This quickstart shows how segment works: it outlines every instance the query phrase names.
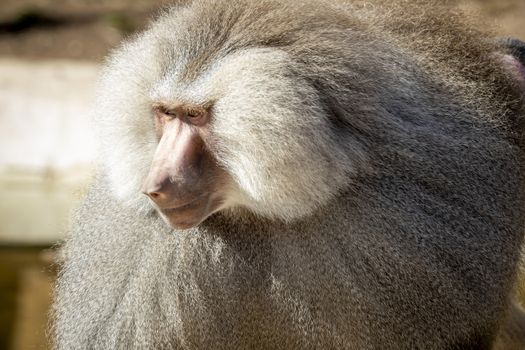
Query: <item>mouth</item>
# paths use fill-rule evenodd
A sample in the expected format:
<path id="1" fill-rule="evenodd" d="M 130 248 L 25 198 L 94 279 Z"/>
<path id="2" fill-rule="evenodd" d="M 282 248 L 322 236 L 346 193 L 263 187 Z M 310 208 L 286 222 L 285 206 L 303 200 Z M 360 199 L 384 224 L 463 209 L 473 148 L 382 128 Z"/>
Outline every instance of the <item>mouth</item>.
<path id="1" fill-rule="evenodd" d="M 164 214 L 169 215 L 179 213 L 192 208 L 196 206 L 199 199 L 199 198 L 196 199 L 191 201 L 187 203 L 180 206 L 169 208 L 160 208 L 158 209 L 164 213 Z"/>
<path id="2" fill-rule="evenodd" d="M 182 205 L 170 208 L 156 208 L 160 216 L 165 222 L 168 225 L 172 228 L 182 230 L 189 229 L 197 226 L 220 208 L 223 202 L 222 196 L 212 195 L 207 194 L 200 196 L 193 200 Z"/>
<path id="3" fill-rule="evenodd" d="M 206 196 L 201 196 L 185 204 L 179 206 L 168 208 L 157 208 L 157 210 L 164 221 L 171 227 L 177 229 L 188 229 L 196 226 L 202 222 L 208 215 L 209 203 L 209 198 Z"/>

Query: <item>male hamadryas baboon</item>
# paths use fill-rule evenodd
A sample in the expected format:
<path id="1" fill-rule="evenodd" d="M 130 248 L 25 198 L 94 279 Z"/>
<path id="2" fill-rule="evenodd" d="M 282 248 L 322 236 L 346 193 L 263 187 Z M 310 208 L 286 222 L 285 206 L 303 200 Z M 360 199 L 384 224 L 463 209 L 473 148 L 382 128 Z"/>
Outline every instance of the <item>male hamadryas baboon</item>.
<path id="1" fill-rule="evenodd" d="M 520 317 L 511 300 L 525 224 L 524 121 L 525 74 L 521 41 L 499 41 L 465 23 L 447 8 L 422 2 L 241 0 L 188 1 L 168 9 L 143 33 L 128 41 L 112 54 L 102 74 L 95 117 L 102 143 L 100 172 L 77 216 L 73 232 L 64 247 L 64 261 L 56 292 L 54 334 L 58 349 L 490 349 L 509 314 Z"/>

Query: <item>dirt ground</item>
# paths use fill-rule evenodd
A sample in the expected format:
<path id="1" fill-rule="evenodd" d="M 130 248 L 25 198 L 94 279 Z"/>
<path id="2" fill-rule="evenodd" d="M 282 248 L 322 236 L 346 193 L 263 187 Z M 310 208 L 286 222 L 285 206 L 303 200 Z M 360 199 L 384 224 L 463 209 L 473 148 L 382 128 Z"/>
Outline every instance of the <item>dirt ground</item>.
<path id="1" fill-rule="evenodd" d="M 100 61 L 110 49 L 116 45 L 122 38 L 144 27 L 150 18 L 171 2 L 166 0 L 138 0 L 134 1 L 116 0 L 103 1 L 99 0 L 27 0 L 9 1 L 3 0 L 0 4 L 0 56 L 37 59 L 51 59 L 62 58 Z M 457 6 L 479 17 L 484 26 L 488 28 L 492 27 L 497 35 L 525 38 L 525 0 L 447 0 L 451 5 Z"/>

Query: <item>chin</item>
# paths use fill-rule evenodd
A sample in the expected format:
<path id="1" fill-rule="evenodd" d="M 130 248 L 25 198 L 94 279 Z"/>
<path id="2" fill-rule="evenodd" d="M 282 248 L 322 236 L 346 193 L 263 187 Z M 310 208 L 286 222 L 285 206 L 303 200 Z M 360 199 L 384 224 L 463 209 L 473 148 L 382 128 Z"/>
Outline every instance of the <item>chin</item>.
<path id="1" fill-rule="evenodd" d="M 194 228 L 204 221 L 209 215 L 188 215 L 173 213 L 166 213 L 158 209 L 158 211 L 161 217 L 167 225 L 174 229 L 183 230 Z"/>

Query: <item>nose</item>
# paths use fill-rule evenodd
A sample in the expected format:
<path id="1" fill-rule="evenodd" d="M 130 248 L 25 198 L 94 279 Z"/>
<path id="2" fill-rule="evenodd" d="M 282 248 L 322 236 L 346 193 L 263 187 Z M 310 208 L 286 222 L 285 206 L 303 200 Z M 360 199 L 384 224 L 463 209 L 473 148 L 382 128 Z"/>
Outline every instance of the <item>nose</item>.
<path id="1" fill-rule="evenodd" d="M 174 190 L 174 186 L 169 179 L 169 177 L 165 177 L 161 179 L 147 181 L 143 189 L 143 193 L 149 197 L 155 204 L 161 208 L 167 207 L 174 200 L 175 196 Z"/>

